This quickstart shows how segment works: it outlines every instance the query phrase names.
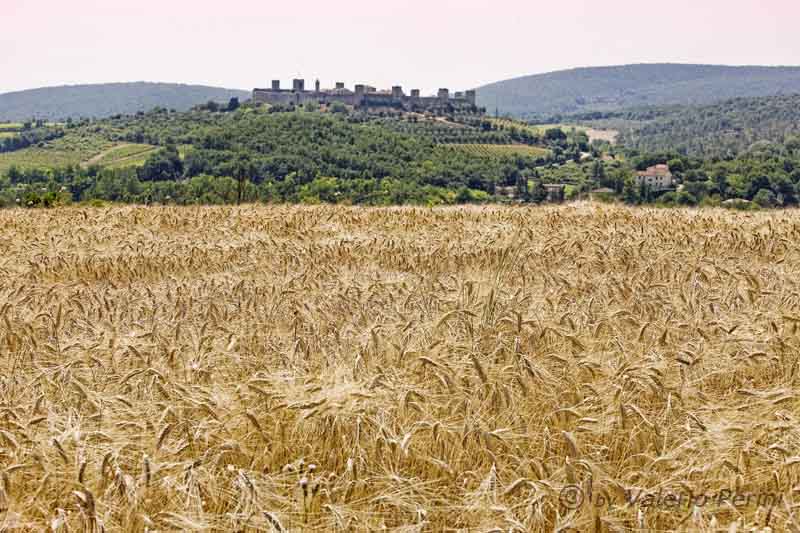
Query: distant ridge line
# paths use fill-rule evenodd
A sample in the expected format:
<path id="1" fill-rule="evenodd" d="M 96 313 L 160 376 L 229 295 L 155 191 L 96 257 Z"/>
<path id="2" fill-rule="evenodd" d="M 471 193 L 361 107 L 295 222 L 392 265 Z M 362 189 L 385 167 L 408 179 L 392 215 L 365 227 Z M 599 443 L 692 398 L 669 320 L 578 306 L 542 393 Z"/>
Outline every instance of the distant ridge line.
<path id="1" fill-rule="evenodd" d="M 50 87 L 44 87 L 4 93 L 0 94 L 0 121 L 18 121 L 32 119 L 58 120 L 84 118 L 103 118 L 119 114 L 130 114 L 159 107 L 184 111 L 196 105 L 212 100 L 225 102 L 234 97 L 244 101 L 251 95 L 248 91 L 190 84 L 150 82 L 114 82 L 116 83 L 65 85 Z"/>
<path id="2" fill-rule="evenodd" d="M 496 104 L 501 112 L 523 117 L 529 117 L 597 111 L 613 111 L 625 108 L 658 105 L 693 105 L 710 104 L 737 97 L 772 96 L 800 92 L 800 66 L 744 65 L 719 65 L 672 63 L 636 63 L 638 64 L 592 67 L 579 67 L 548 73 L 517 77 L 485 85 L 476 89 L 478 105 L 493 109 Z"/>

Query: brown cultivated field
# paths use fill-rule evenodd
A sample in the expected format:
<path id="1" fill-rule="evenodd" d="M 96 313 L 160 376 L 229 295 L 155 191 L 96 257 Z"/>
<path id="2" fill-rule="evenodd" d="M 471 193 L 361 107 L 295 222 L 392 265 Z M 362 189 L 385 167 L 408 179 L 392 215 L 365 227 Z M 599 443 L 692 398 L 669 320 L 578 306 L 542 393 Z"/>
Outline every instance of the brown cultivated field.
<path id="1" fill-rule="evenodd" d="M 718 211 L 643 210 L 583 204 L 533 209 L 496 207 L 367 209 L 339 207 L 129 208 L 0 211 L 0 530 L 31 531 L 607 531 L 800 531 L 800 398 L 798 392 L 800 341 L 800 215 L 793 211 L 747 214 Z"/>

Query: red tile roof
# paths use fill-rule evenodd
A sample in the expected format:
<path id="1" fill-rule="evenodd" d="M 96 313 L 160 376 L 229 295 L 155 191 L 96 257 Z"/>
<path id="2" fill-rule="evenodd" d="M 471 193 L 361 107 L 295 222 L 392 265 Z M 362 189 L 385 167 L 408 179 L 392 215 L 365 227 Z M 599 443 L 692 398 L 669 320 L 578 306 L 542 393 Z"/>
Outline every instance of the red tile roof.
<path id="1" fill-rule="evenodd" d="M 672 175 L 669 168 L 667 164 L 661 164 L 649 167 L 648 167 L 646 171 L 640 171 L 638 176 L 651 177 L 671 177 Z"/>

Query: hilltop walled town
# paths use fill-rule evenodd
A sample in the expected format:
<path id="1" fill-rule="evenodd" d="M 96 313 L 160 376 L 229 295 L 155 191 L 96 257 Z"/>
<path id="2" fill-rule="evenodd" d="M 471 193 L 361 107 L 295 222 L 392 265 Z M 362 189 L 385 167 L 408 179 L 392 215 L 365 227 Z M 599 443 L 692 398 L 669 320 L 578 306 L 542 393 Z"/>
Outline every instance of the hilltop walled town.
<path id="1" fill-rule="evenodd" d="M 448 88 L 440 88 L 436 96 L 422 96 L 419 89 L 414 89 L 408 94 L 404 93 L 402 86 L 395 86 L 388 90 L 378 90 L 373 87 L 362 84 L 356 84 L 353 90 L 346 88 L 344 82 L 337 82 L 333 89 L 323 89 L 318 79 L 313 90 L 306 90 L 304 79 L 293 79 L 292 88 L 281 88 L 281 80 L 273 80 L 270 89 L 257 88 L 253 90 L 253 101 L 257 103 L 299 105 L 309 102 L 323 104 L 330 104 L 336 102 L 355 107 L 391 107 L 411 111 L 422 111 L 438 109 L 448 106 L 457 109 L 476 109 L 476 93 L 474 89 L 451 94 Z"/>

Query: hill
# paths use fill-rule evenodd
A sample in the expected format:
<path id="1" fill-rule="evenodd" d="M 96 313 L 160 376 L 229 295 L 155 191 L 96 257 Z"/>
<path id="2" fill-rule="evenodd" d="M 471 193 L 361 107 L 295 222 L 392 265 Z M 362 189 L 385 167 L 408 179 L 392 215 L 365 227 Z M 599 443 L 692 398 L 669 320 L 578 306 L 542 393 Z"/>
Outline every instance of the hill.
<path id="1" fill-rule="evenodd" d="M 632 65 L 575 69 L 522 77 L 490 84 L 477 89 L 478 104 L 490 110 L 497 108 L 502 112 L 525 118 L 542 118 L 562 114 L 596 111 L 612 111 L 636 106 L 691 105 L 709 104 L 732 98 L 800 93 L 800 67 L 768 67 L 750 66 L 742 67 L 678 64 L 638 64 Z"/>
<path id="2" fill-rule="evenodd" d="M 1 125 L 12 134 L 0 143 L 0 206 L 40 207 L 80 201 L 105 201 L 135 203 L 222 204 L 257 201 L 274 203 L 412 204 L 429 205 L 492 201 L 555 201 L 584 198 L 599 188 L 629 203 L 659 203 L 665 205 L 719 204 L 729 199 L 754 201 L 760 206 L 797 206 L 800 183 L 800 142 L 788 136 L 783 144 L 757 143 L 743 153 L 724 159 L 688 157 L 673 150 L 634 153 L 623 147 L 591 142 L 587 131 L 564 125 L 534 126 L 516 121 L 490 119 L 478 114 L 427 116 L 382 110 L 377 113 L 349 108 L 258 106 L 246 104 L 235 110 L 213 111 L 202 106 L 185 113 L 160 110 L 91 121 Z M 636 171 L 668 162 L 682 189 L 654 189 L 635 182 Z"/>
<path id="3" fill-rule="evenodd" d="M 385 111 L 375 114 L 361 110 L 330 111 L 326 109 L 266 107 L 246 104 L 235 111 L 213 112 L 199 108 L 182 113 L 162 109 L 140 114 L 119 115 L 95 121 L 81 120 L 67 124 L 37 125 L 0 144 L 0 205 L 10 205 L 18 199 L 35 204 L 43 186 L 56 193 L 68 189 L 72 200 L 100 199 L 142 203 L 167 198 L 180 202 L 227 203 L 240 200 L 289 201 L 326 201 L 374 204 L 407 203 L 449 203 L 471 199 L 487 199 L 499 187 L 513 186 L 545 161 L 562 162 L 579 152 L 575 133 L 550 141 L 554 150 L 549 149 L 548 139 L 508 125 L 494 126 L 475 114 L 429 117 Z M 583 137 L 581 146 L 586 150 L 588 140 Z"/>
<path id="4" fill-rule="evenodd" d="M 738 98 L 715 104 L 704 106 L 683 107 L 653 114 L 655 118 L 622 133 L 618 140 L 626 147 L 646 152 L 674 150 L 694 156 L 711 157 L 729 157 L 747 150 L 757 143 L 761 144 L 765 142 L 783 144 L 800 135 L 800 94 L 752 98 Z"/>
<path id="5" fill-rule="evenodd" d="M 0 120 L 19 121 L 35 118 L 49 120 L 62 120 L 68 118 L 101 118 L 121 114 L 130 114 L 159 107 L 184 111 L 195 105 L 212 100 L 226 102 L 232 97 L 237 97 L 243 100 L 250 97 L 250 93 L 245 91 L 195 85 L 140 82 L 120 83 L 50 87 L 0 94 Z"/>

